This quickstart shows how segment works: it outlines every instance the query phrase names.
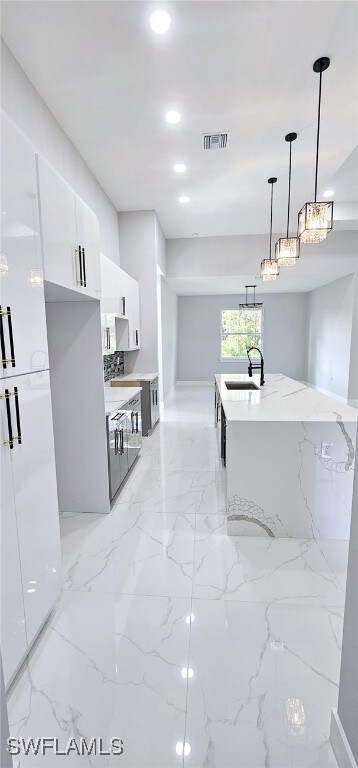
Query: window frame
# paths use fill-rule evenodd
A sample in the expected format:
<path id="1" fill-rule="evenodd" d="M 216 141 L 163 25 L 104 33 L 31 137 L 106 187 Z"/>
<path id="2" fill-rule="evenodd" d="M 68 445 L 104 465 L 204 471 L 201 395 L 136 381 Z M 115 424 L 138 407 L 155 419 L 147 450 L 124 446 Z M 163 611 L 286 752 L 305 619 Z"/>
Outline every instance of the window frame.
<path id="1" fill-rule="evenodd" d="M 237 306 L 231 307 L 225 306 L 220 308 L 219 319 L 219 334 L 220 353 L 219 358 L 220 362 L 225 363 L 233 363 L 247 361 L 248 359 L 247 355 L 238 357 L 222 357 L 221 353 L 222 337 L 222 313 L 225 311 L 231 311 L 235 310 L 239 311 L 239 308 Z M 263 305 L 260 309 L 261 313 L 261 333 L 255 335 L 261 339 L 261 345 L 257 345 L 261 349 L 262 355 L 264 354 L 263 350 L 264 346 L 264 310 Z M 226 334 L 232 336 L 243 336 L 247 334 L 232 333 L 234 334 Z"/>

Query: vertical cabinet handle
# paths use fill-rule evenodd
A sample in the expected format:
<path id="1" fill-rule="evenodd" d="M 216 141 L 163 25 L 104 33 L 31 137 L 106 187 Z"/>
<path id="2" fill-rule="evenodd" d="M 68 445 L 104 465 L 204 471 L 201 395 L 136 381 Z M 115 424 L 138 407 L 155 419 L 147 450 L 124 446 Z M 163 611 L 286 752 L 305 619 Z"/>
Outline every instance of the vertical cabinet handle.
<path id="1" fill-rule="evenodd" d="M 115 455 L 119 454 L 118 453 L 118 429 L 115 429 L 114 434 L 114 447 Z"/>
<path id="2" fill-rule="evenodd" d="M 16 422 L 17 428 L 17 440 L 18 444 L 22 444 L 21 426 L 20 415 L 19 402 L 18 389 L 15 385 L 14 389 L 15 405 Z"/>
<path id="3" fill-rule="evenodd" d="M 135 343 L 137 347 L 138 345 L 138 330 L 136 330 L 135 333 Z"/>
<path id="4" fill-rule="evenodd" d="M 108 326 L 105 330 L 106 330 L 106 349 L 109 350 L 110 348 L 110 330 Z"/>
<path id="5" fill-rule="evenodd" d="M 80 286 L 83 286 L 83 280 L 82 261 L 82 249 L 80 244 L 76 250 L 76 254 L 78 251 L 79 261 L 79 280 L 77 281 Z"/>
<path id="6" fill-rule="evenodd" d="M 4 314 L 0 305 L 0 337 L 1 347 L 2 365 L 3 369 L 6 369 L 7 367 L 6 353 L 5 346 L 4 330 L 3 325 L 3 316 Z"/>
<path id="7" fill-rule="evenodd" d="M 5 389 L 5 393 L 0 395 L 1 398 L 5 398 L 5 403 L 7 419 L 8 433 L 8 440 L 4 440 L 3 443 L 5 445 L 9 445 L 10 449 L 14 449 L 14 441 L 17 441 L 20 445 L 22 442 L 21 426 L 19 402 L 18 388 L 15 385 L 13 393 L 9 389 Z M 17 435 L 13 435 L 12 421 L 10 399 L 13 395 L 15 399 L 15 411 L 16 419 Z"/>
<path id="8" fill-rule="evenodd" d="M 11 307 L 7 305 L 6 311 L 2 310 L 1 305 L 0 306 L 0 340 L 2 361 L 2 365 L 3 369 L 6 369 L 8 364 L 11 364 L 12 368 L 16 366 L 13 334 L 12 322 Z M 10 358 L 6 357 L 5 337 L 3 319 L 5 317 L 7 317 L 8 323 L 8 328 L 10 348 Z"/>
<path id="9" fill-rule="evenodd" d="M 132 435 L 134 432 L 134 413 L 132 410 L 131 415 L 131 423 Z"/>
<path id="10" fill-rule="evenodd" d="M 85 249 L 86 248 L 82 247 L 82 251 L 83 269 L 83 286 L 86 287 L 87 287 L 86 274 L 86 258 Z"/>
<path id="11" fill-rule="evenodd" d="M 13 335 L 12 322 L 11 309 L 9 305 L 7 308 L 8 327 L 9 331 L 10 351 L 10 355 L 12 363 L 12 367 L 15 367 L 15 355 L 14 346 Z"/>
<path id="12" fill-rule="evenodd" d="M 158 390 L 155 390 L 155 404 L 158 405 Z"/>
<path id="13" fill-rule="evenodd" d="M 124 431 L 122 427 L 120 430 L 120 452 L 122 456 L 124 452 Z"/>
<path id="14" fill-rule="evenodd" d="M 124 295 L 122 298 L 122 315 L 124 315 L 125 317 L 126 311 L 126 299 Z"/>
<path id="15" fill-rule="evenodd" d="M 8 433 L 8 441 L 4 441 L 4 444 L 8 444 L 11 450 L 14 446 L 13 443 L 12 422 L 11 417 L 10 398 L 11 394 L 8 389 L 5 389 L 5 400 L 7 417 Z"/>
<path id="16" fill-rule="evenodd" d="M 135 413 L 136 421 L 136 432 L 138 435 L 139 427 L 139 419 L 138 412 Z"/>

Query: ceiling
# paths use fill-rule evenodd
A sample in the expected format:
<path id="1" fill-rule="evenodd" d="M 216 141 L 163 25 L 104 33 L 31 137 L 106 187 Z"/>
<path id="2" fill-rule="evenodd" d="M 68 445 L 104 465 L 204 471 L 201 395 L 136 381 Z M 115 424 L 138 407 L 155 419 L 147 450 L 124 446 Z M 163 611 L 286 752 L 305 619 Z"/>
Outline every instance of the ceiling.
<path id="1" fill-rule="evenodd" d="M 331 1 L 198 2 L 74 1 L 5 0 L 2 4 L 2 34 L 9 47 L 91 169 L 118 210 L 156 209 L 166 238 L 224 235 L 257 234 L 268 232 L 269 200 L 268 176 L 279 176 L 275 190 L 274 231 L 285 231 L 288 153 L 284 137 L 289 130 L 299 132 L 293 150 L 292 222 L 294 227 L 297 210 L 313 196 L 318 77 L 312 71 L 312 62 L 319 56 L 330 55 L 332 64 L 323 77 L 322 123 L 319 183 L 320 192 L 332 185 L 335 201 L 343 206 L 357 201 L 357 128 L 358 124 L 357 87 L 357 2 Z M 173 21 L 168 35 L 155 35 L 148 24 L 151 11 L 166 7 Z M 229 144 L 226 150 L 203 151 L 201 144 L 203 132 L 230 131 Z M 183 117 L 179 125 L 169 126 L 163 116 L 170 107 L 178 109 Z M 188 165 L 185 174 L 175 174 L 171 166 L 180 160 Z M 340 226 L 351 228 L 352 215 L 342 216 Z M 191 198 L 187 205 L 179 204 L 178 196 L 185 194 Z"/>

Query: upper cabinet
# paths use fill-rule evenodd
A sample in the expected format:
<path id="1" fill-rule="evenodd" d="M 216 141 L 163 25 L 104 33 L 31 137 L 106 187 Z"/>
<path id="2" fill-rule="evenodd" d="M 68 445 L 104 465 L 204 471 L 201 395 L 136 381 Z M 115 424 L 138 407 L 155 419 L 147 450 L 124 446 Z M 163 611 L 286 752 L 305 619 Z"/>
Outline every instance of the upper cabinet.
<path id="1" fill-rule="evenodd" d="M 101 273 L 102 295 L 101 307 L 102 323 L 103 354 L 110 354 L 114 351 L 133 351 L 140 348 L 140 322 L 139 283 L 101 253 Z"/>
<path id="2" fill-rule="evenodd" d="M 35 153 L 32 147 L 2 111 L 1 120 L 1 246 L 0 269 L 0 316 L 1 378 L 42 370 L 48 368 L 48 355 L 39 220 L 39 213 L 36 178 Z"/>
<path id="3" fill-rule="evenodd" d="M 38 156 L 37 161 L 40 205 L 44 279 L 65 288 L 80 292 L 97 299 L 101 297 L 101 282 L 99 252 L 99 225 L 97 217 L 48 163 Z"/>

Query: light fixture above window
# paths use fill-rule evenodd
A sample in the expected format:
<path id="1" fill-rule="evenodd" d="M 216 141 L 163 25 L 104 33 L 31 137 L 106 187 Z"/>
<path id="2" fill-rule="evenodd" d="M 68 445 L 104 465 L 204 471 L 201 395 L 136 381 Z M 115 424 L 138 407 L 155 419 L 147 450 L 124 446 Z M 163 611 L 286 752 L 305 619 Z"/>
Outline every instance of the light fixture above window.
<path id="1" fill-rule="evenodd" d="M 242 310 L 249 310 L 259 308 L 263 307 L 262 303 L 260 303 L 256 302 L 256 296 L 255 291 L 257 286 L 255 285 L 245 285 L 246 293 L 246 302 L 244 303 L 240 303 L 239 305 L 239 309 Z M 253 290 L 253 301 L 249 302 L 248 301 L 248 289 L 249 289 L 252 288 Z"/>
<path id="2" fill-rule="evenodd" d="M 332 229 L 333 225 L 333 201 L 327 202 L 317 202 L 318 163 L 320 130 L 321 103 L 322 73 L 330 66 L 330 59 L 327 57 L 321 57 L 314 62 L 313 67 L 313 71 L 319 74 L 319 86 L 318 111 L 316 149 L 315 190 L 314 202 L 308 202 L 303 206 L 298 215 L 298 236 L 303 243 L 318 243 L 324 240 Z"/>
<path id="3" fill-rule="evenodd" d="M 268 179 L 268 182 L 271 186 L 271 198 L 270 221 L 270 239 L 269 258 L 263 259 L 261 263 L 260 277 L 265 281 L 271 281 L 276 280 L 279 275 L 279 266 L 278 262 L 276 258 L 272 259 L 272 228 L 273 206 L 273 186 L 277 181 L 277 177 L 272 177 Z"/>
<path id="4" fill-rule="evenodd" d="M 285 141 L 289 143 L 289 169 L 288 192 L 287 223 L 286 238 L 279 238 L 275 246 L 275 255 L 278 262 L 279 266 L 290 266 L 295 264 L 299 257 L 300 253 L 300 241 L 298 237 L 289 237 L 289 230 L 290 205 L 291 189 L 291 175 L 292 153 L 292 142 L 297 139 L 297 133 L 292 132 L 285 135 Z"/>

